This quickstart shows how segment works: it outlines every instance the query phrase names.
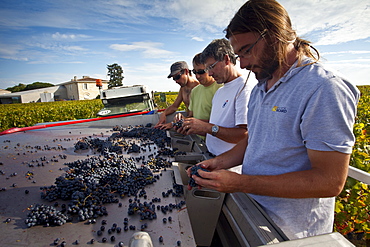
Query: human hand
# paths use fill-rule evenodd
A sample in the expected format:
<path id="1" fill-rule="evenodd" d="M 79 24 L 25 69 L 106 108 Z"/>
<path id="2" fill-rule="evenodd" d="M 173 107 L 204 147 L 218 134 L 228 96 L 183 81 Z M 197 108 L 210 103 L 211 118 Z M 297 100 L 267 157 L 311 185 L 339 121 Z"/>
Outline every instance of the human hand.
<path id="1" fill-rule="evenodd" d="M 210 172 L 204 171 L 199 169 L 198 172 L 199 176 L 191 175 L 195 182 L 199 187 L 203 187 L 225 193 L 231 193 L 241 191 L 240 185 L 241 181 L 241 176 L 245 176 L 240 174 L 226 170 L 220 169 L 222 170 L 215 170 Z"/>
<path id="2" fill-rule="evenodd" d="M 157 128 L 163 130 L 167 130 L 172 128 L 172 123 L 166 123 L 164 124 L 159 124 L 154 127 L 155 128 Z"/>
<path id="3" fill-rule="evenodd" d="M 164 123 L 165 125 L 166 123 L 166 116 L 164 113 L 160 114 L 159 119 L 159 120 L 155 126 L 154 127 L 154 128 L 158 128 L 160 129 Z"/>
<path id="4" fill-rule="evenodd" d="M 190 171 L 190 175 L 193 176 L 191 175 L 199 176 L 198 171 L 200 169 L 204 171 L 208 172 L 208 170 L 204 168 L 200 165 L 194 165 L 189 169 Z M 190 189 L 194 187 L 200 187 L 195 183 L 195 181 L 191 176 L 188 182 L 188 190 L 192 190 Z"/>
<path id="5" fill-rule="evenodd" d="M 206 131 L 209 124 L 210 126 L 210 124 L 201 120 L 194 118 L 185 118 L 181 128 L 180 128 L 176 131 L 178 132 L 185 135 L 196 134 L 205 136 L 207 132 Z"/>
<path id="6" fill-rule="evenodd" d="M 217 170 L 218 168 L 218 163 L 217 156 L 216 158 L 205 160 L 201 162 L 196 164 L 195 166 L 197 166 L 197 165 L 209 171 Z M 188 176 L 191 177 L 191 165 L 186 171 Z"/>

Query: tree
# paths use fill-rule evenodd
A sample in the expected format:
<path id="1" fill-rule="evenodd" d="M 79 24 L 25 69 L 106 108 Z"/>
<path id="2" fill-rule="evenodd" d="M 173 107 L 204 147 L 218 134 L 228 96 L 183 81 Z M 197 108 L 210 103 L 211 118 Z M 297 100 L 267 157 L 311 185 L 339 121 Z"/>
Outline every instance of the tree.
<path id="1" fill-rule="evenodd" d="M 16 86 L 6 88 L 6 90 L 13 92 L 11 93 L 23 91 L 26 87 L 26 85 L 21 83 L 20 83 Z"/>
<path id="2" fill-rule="evenodd" d="M 52 83 L 38 82 L 34 82 L 34 83 L 27 85 L 25 89 L 24 90 L 24 91 L 31 90 L 35 89 L 44 88 L 55 86 L 56 85 L 50 84 Z"/>
<path id="3" fill-rule="evenodd" d="M 20 83 L 16 86 L 7 88 L 6 90 L 11 91 L 13 93 L 18 92 L 31 90 L 41 88 L 51 87 L 54 86 L 54 85 L 50 83 L 39 82 L 35 82 L 27 85 Z"/>
<path id="4" fill-rule="evenodd" d="M 123 70 L 121 66 L 115 63 L 111 65 L 107 65 L 108 73 L 107 75 L 111 78 L 110 79 L 108 84 L 108 88 L 117 87 L 117 86 L 121 86 L 123 85 L 122 81 L 124 77 L 122 76 L 123 72 Z"/>

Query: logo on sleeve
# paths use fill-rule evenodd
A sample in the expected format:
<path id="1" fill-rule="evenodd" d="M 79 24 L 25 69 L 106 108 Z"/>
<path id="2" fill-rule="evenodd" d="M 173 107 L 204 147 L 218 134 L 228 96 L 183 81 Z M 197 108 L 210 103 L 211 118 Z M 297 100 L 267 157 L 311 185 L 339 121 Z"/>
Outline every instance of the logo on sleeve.
<path id="1" fill-rule="evenodd" d="M 222 108 L 225 108 L 228 102 L 228 100 L 226 100 L 222 106 Z"/>
<path id="2" fill-rule="evenodd" d="M 277 112 L 287 113 L 287 111 L 286 107 L 282 107 L 274 106 L 272 109 L 272 111 Z"/>

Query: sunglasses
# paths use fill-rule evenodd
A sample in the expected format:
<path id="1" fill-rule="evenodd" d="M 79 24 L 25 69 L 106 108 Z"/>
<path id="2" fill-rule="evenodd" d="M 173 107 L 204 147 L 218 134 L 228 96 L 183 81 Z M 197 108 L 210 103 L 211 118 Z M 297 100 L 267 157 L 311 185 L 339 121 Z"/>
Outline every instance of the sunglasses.
<path id="1" fill-rule="evenodd" d="M 207 70 L 203 69 L 196 71 L 194 68 L 192 71 L 195 75 L 198 74 L 200 75 L 206 73 L 206 71 Z"/>
<path id="2" fill-rule="evenodd" d="M 180 79 L 180 78 L 183 73 L 182 71 L 181 73 L 177 74 L 179 75 L 173 76 L 173 80 L 175 80 L 175 81 Z"/>

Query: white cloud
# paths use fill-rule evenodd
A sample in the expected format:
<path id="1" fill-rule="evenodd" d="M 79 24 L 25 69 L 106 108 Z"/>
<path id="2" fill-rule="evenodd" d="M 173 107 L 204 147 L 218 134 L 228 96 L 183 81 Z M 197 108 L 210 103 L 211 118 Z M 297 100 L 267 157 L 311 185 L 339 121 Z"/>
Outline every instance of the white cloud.
<path id="1" fill-rule="evenodd" d="M 370 59 L 355 59 L 353 60 L 347 60 L 335 61 L 326 63 L 327 67 L 331 68 L 337 71 L 356 85 L 369 85 L 370 83 L 368 77 L 370 69 Z"/>
<path id="2" fill-rule="evenodd" d="M 70 40 L 74 41 L 78 39 L 82 39 L 89 38 L 89 36 L 80 34 L 62 34 L 58 32 L 55 33 L 50 36 L 55 40 Z"/>
<path id="3" fill-rule="evenodd" d="M 157 48 L 163 46 L 163 44 L 162 43 L 154 42 L 134 42 L 131 44 L 114 44 L 110 45 L 110 48 L 116 50 L 125 52 L 128 51 L 141 51 L 145 57 L 150 58 L 163 58 L 174 55 L 175 53 L 163 49 Z"/>
<path id="4" fill-rule="evenodd" d="M 19 45 L 12 45 L 0 44 L 0 56 L 11 56 L 17 54 L 21 48 Z"/>
<path id="5" fill-rule="evenodd" d="M 315 45 L 326 45 L 342 43 L 362 39 L 370 38 L 370 28 L 368 28 L 370 21 L 370 5 L 368 1 L 360 0 L 343 0 L 339 1 L 331 0 L 307 0 L 299 3 L 295 0 L 280 0 L 279 2 L 286 8 L 292 20 L 292 24 L 297 30 L 298 34 L 315 42 Z M 222 36 L 222 32 L 236 12 L 245 2 L 245 0 L 229 0 L 226 4 L 224 0 L 204 0 L 200 5 L 198 0 L 186 0 L 170 1 L 156 0 L 149 4 L 148 9 L 144 12 L 147 17 L 152 15 L 174 19 L 174 28 L 177 30 L 181 28 L 186 31 L 195 33 L 194 37 L 200 38 L 208 32 Z"/>
<path id="6" fill-rule="evenodd" d="M 157 28 L 161 18 L 167 18 L 166 28 L 194 33 L 194 37 L 204 39 L 203 35 L 207 35 L 204 31 L 223 36 L 222 32 L 238 9 L 244 4 L 246 0 L 204 0 L 200 2 L 196 0 L 154 0 L 150 1 L 142 0 L 113 0 L 109 1 L 103 0 L 92 1 L 87 4 L 81 0 L 57 2 L 50 0 L 45 0 L 51 7 L 38 10 L 32 8 L 26 12 L 16 9 L 11 10 L 5 9 L 0 9 L 0 26 L 22 28 L 34 26 L 62 28 L 66 27 L 79 30 L 84 29 L 91 29 L 104 31 L 108 28 L 117 32 L 141 31 L 131 24 L 148 25 Z M 351 41 L 370 37 L 370 30 L 367 26 L 370 22 L 370 7 L 368 1 L 360 0 L 307 0 L 299 3 L 295 0 L 280 0 L 279 2 L 286 8 L 298 33 L 302 35 L 312 35 L 312 32 L 320 32 L 315 39 L 315 45 L 325 45 Z M 74 34 L 63 34 L 58 32 L 53 34 L 54 39 L 72 40 L 85 37 Z M 84 11 L 80 10 L 82 5 Z M 31 0 L 28 4 L 32 5 Z"/>
<path id="7" fill-rule="evenodd" d="M 357 59 L 348 59 L 332 61 L 328 62 L 328 64 L 337 65 L 343 65 L 347 66 L 351 65 L 360 68 L 358 67 L 365 68 L 369 68 L 370 70 L 370 58 L 366 59 L 367 58 L 359 58 Z"/>
<path id="8" fill-rule="evenodd" d="M 83 51 L 87 51 L 88 50 L 80 46 L 60 46 L 61 49 L 66 51 L 75 52 Z"/>
<path id="9" fill-rule="evenodd" d="M 41 48 L 46 50 L 59 51 L 77 52 L 82 51 L 86 51 L 88 50 L 80 46 L 74 46 L 66 45 L 51 43 L 36 43 L 34 44 L 29 44 L 32 46 Z"/>
<path id="10" fill-rule="evenodd" d="M 204 0 L 200 3 L 199 0 L 189 0 L 169 1 L 166 5 L 162 0 L 158 0 L 153 2 L 153 12 L 162 17 L 169 17 L 176 19 L 181 28 L 188 31 L 195 31 L 200 33 L 201 35 L 204 30 L 214 33 L 222 33 L 223 30 L 227 25 L 235 13 L 242 5 L 246 1 L 242 0 L 229 0 L 226 2 L 223 0 Z"/>
<path id="11" fill-rule="evenodd" d="M 192 40 L 199 41 L 199 42 L 203 42 L 205 40 L 203 38 L 197 37 L 193 37 Z"/>
<path id="12" fill-rule="evenodd" d="M 21 61 L 28 61 L 28 57 L 21 53 L 24 48 L 23 46 L 16 44 L 0 44 L 0 58 L 12 60 Z"/>
<path id="13" fill-rule="evenodd" d="M 202 50 L 208 41 L 225 36 L 223 31 L 237 10 L 244 4 L 246 0 L 150 0 L 94 0 L 86 4 L 86 0 L 44 0 L 40 2 L 30 0 L 24 1 L 21 6 L 6 0 L 0 9 L 0 35 L 2 40 L 0 46 L 0 58 L 23 61 L 19 74 L 26 73 L 23 68 L 32 70 L 24 64 L 58 64 L 58 72 L 62 71 L 66 74 L 73 73 L 105 73 L 99 70 L 114 61 L 121 60 L 126 63 L 127 81 L 131 82 L 153 84 L 159 90 L 166 87 L 179 90 L 177 84 L 166 78 L 171 64 L 177 60 L 187 60 L 190 66 L 193 55 Z M 368 45 L 370 41 L 370 12 L 370 3 L 366 0 L 307 0 L 303 1 L 291 0 L 277 0 L 286 8 L 299 35 L 313 42 L 315 46 L 341 43 L 346 42 L 347 47 L 331 46 L 320 47 L 328 51 L 321 54 L 330 58 L 330 62 L 354 76 L 362 74 L 362 78 L 368 78 L 369 69 L 366 64 L 370 64 L 367 59 L 369 53 Z M 143 64 L 151 58 L 157 64 Z M 48 71 L 44 77 L 52 77 L 52 72 Z M 361 46 L 356 46 L 356 42 L 348 42 L 360 40 Z M 76 66 L 63 66 L 69 63 L 76 63 Z M 8 64 L 4 59 L 0 68 Z M 354 66 L 358 66 L 363 72 L 357 71 Z M 10 78 L 16 74 L 7 72 Z M 34 80 L 45 80 L 38 74 L 33 74 L 42 78 Z M 333 63 L 340 58 L 346 59 Z M 357 57 L 357 61 L 348 59 Z M 39 66 L 41 71 L 45 66 Z M 33 71 L 37 66 L 32 66 Z"/>
<path id="14" fill-rule="evenodd" d="M 368 26 L 370 22 L 370 6 L 368 1 L 358 0 L 343 0 L 339 1 L 331 0 L 308 0 L 298 4 L 297 1 L 291 0 L 281 0 L 282 5 L 286 8 L 292 20 L 294 26 L 300 35 L 310 38 L 308 35 L 317 35 L 316 40 L 310 40 L 315 42 L 315 45 L 329 45 L 347 42 L 355 40 L 365 39 L 370 37 L 370 30 Z"/>
<path id="15" fill-rule="evenodd" d="M 124 51 L 142 50 L 146 49 L 147 48 L 140 46 L 136 45 L 132 44 L 134 45 L 122 44 L 113 44 L 109 46 L 111 47 L 110 48 L 115 50 Z"/>
<path id="16" fill-rule="evenodd" d="M 363 50 L 361 51 L 346 51 L 330 52 L 322 52 L 321 55 L 333 55 L 348 54 L 352 54 L 356 55 L 363 54 L 370 54 L 370 51 Z"/>

